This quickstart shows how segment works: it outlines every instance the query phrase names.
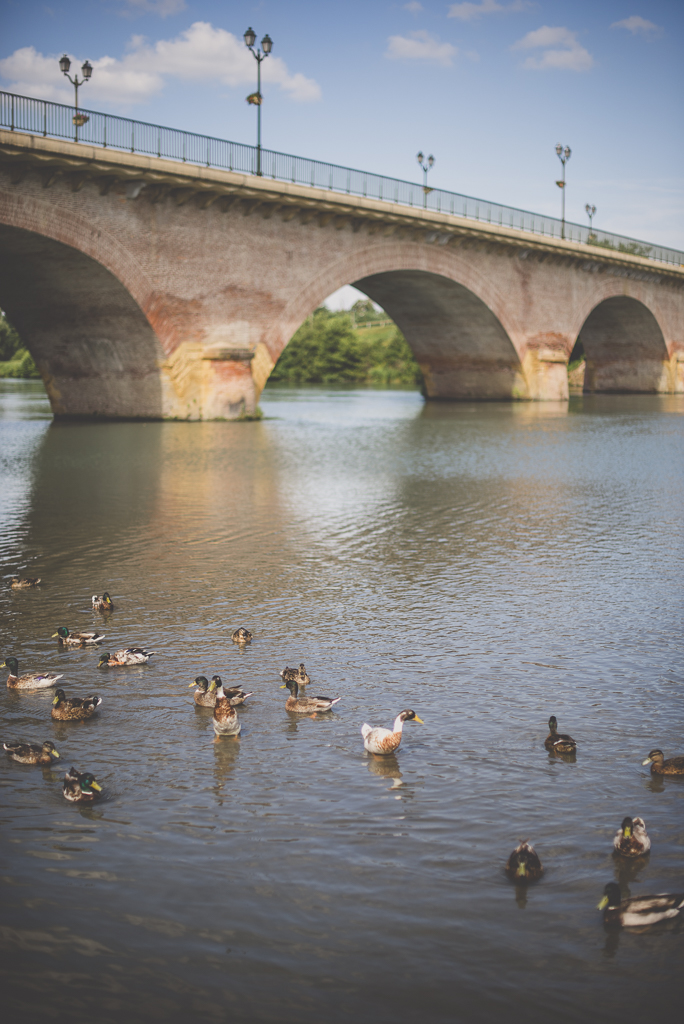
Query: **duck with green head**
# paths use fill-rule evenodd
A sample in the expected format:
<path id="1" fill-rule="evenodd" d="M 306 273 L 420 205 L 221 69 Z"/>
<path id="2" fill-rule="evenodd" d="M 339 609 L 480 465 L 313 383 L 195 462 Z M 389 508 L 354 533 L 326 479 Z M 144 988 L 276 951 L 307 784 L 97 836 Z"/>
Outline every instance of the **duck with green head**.
<path id="1" fill-rule="evenodd" d="M 53 758 L 59 758 L 60 756 L 52 741 L 48 740 L 41 744 L 23 742 L 19 741 L 2 744 L 9 757 L 18 762 L 24 764 L 47 766 L 53 764 Z"/>
<path id="2" fill-rule="evenodd" d="M 61 721 L 86 720 L 94 715 L 102 700 L 99 696 L 91 695 L 84 698 L 67 698 L 62 689 L 57 689 L 52 704 L 51 715 L 53 719 Z"/>
<path id="3" fill-rule="evenodd" d="M 533 846 L 528 841 L 521 841 L 508 858 L 505 870 L 509 878 L 517 882 L 525 882 L 534 881 L 541 877 L 543 869 L 540 859 Z"/>
<path id="4" fill-rule="evenodd" d="M 623 819 L 621 826 L 617 831 L 613 843 L 615 852 L 625 857 L 633 858 L 645 855 L 651 849 L 651 841 L 646 831 L 644 819 L 637 817 L 627 817 Z"/>
<path id="5" fill-rule="evenodd" d="M 7 686 L 9 689 L 22 690 L 33 690 L 49 688 L 55 686 L 58 680 L 62 678 L 64 674 L 46 673 L 38 673 L 19 675 L 19 664 L 17 659 L 13 657 L 7 657 L 0 667 L 7 667 L 10 673 L 7 680 Z"/>
<path id="6" fill-rule="evenodd" d="M 63 794 L 68 801 L 81 804 L 92 804 L 102 788 L 90 772 L 82 773 L 71 767 L 64 777 Z"/>
<path id="7" fill-rule="evenodd" d="M 98 668 L 107 667 L 128 666 L 135 665 L 146 664 L 156 652 L 149 652 L 144 649 L 135 647 L 135 648 L 122 649 L 112 654 L 108 652 L 103 652 L 98 663 Z"/>
<path id="8" fill-rule="evenodd" d="M 203 676 L 197 676 L 193 683 L 188 684 L 190 688 L 194 686 L 196 687 L 194 695 L 194 703 L 199 706 L 208 707 L 214 707 L 216 703 L 216 684 L 213 679 L 211 683 Z"/>
<path id="9" fill-rule="evenodd" d="M 212 683 L 217 692 L 219 687 L 223 687 L 223 693 L 233 707 L 238 706 L 243 704 L 247 697 L 252 695 L 253 691 L 246 692 L 237 686 L 233 687 L 224 687 L 220 676 L 214 675 L 212 678 Z"/>
<path id="10" fill-rule="evenodd" d="M 684 907 L 684 893 L 670 894 L 661 894 L 632 897 L 622 901 L 620 886 L 614 882 L 608 882 L 604 888 L 604 895 L 597 906 L 598 910 L 604 911 L 604 922 L 608 925 L 623 927 L 641 927 L 656 924 L 662 921 L 678 917 Z"/>
<path id="11" fill-rule="evenodd" d="M 108 592 L 104 592 L 102 596 L 94 595 L 92 597 L 92 604 L 93 610 L 100 612 L 107 613 L 114 610 L 114 605 Z"/>
<path id="12" fill-rule="evenodd" d="M 52 637 L 57 638 L 61 646 L 82 646 L 98 644 L 104 638 L 104 634 L 99 633 L 96 631 L 74 632 L 70 632 L 67 627 L 61 626 Z"/>

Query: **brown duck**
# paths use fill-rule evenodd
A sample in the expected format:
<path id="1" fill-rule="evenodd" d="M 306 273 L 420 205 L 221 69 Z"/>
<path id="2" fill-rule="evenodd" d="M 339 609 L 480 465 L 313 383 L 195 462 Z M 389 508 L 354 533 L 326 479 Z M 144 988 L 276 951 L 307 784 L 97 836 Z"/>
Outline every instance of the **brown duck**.
<path id="1" fill-rule="evenodd" d="M 56 689 L 51 714 L 53 719 L 62 721 L 73 720 L 84 720 L 93 716 L 98 707 L 102 702 L 102 698 L 93 694 L 83 698 L 67 698 L 62 689 Z"/>

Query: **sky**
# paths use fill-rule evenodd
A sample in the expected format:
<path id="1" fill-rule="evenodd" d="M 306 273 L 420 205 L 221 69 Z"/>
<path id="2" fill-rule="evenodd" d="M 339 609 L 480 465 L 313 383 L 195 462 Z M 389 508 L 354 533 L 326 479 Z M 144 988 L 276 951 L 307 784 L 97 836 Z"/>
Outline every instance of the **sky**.
<path id="1" fill-rule="evenodd" d="M 684 3 L 680 0 L 469 0 L 465 2 L 358 0 L 262 0 L 257 3 L 207 0 L 0 0 L 0 88 L 70 104 L 74 91 L 58 70 L 58 58 L 66 51 L 79 67 L 87 57 L 95 68 L 90 82 L 80 91 L 81 106 L 248 143 L 256 142 L 256 110 L 245 99 L 256 87 L 256 63 L 241 39 L 248 25 L 273 39 L 273 54 L 263 62 L 262 142 L 265 147 L 410 180 L 421 180 L 415 153 L 435 154 L 431 185 L 541 213 L 560 215 L 558 142 L 571 147 L 566 191 L 567 219 L 586 224 L 585 203 L 596 205 L 595 227 L 684 249 L 684 136 L 680 101 L 684 91 Z"/>

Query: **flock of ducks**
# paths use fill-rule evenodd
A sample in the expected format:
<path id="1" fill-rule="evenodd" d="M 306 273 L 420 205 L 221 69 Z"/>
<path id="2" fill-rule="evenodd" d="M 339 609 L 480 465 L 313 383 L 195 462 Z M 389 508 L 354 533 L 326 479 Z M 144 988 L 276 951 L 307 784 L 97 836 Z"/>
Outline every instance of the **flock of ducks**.
<path id="1" fill-rule="evenodd" d="M 684 908 L 684 893 L 655 895 L 622 899 L 619 884 L 612 882 L 606 885 L 598 909 L 603 911 L 606 924 L 630 927 L 650 925 L 679 916 Z M 213 726 L 216 736 L 237 737 L 242 729 L 236 709 L 252 694 L 237 687 L 224 687 L 219 674 L 210 680 L 200 675 L 188 686 L 195 687 L 194 704 L 213 709 Z M 303 662 L 296 668 L 285 667 L 279 674 L 283 681 L 281 688 L 290 691 L 284 708 L 290 713 L 312 715 L 329 712 L 342 698 L 300 695 L 300 689 L 311 682 Z M 391 729 L 362 724 L 361 731 L 365 750 L 380 758 L 393 754 L 401 744 L 404 722 L 425 724 L 411 708 L 397 714 Z M 626 816 L 612 841 L 616 856 L 635 859 L 647 855 L 652 847 L 644 819 Z M 512 881 L 525 884 L 539 879 L 545 870 L 532 844 L 522 840 L 508 858 L 504 871 Z M 58 687 L 52 703 L 51 718 L 60 721 L 86 720 L 94 715 L 103 701 L 99 696 L 69 697 Z M 48 766 L 60 755 L 50 740 L 40 744 L 17 741 L 2 744 L 8 756 L 19 763 Z M 91 772 L 78 772 L 73 766 L 64 776 L 63 795 L 71 803 L 92 804 L 102 789 Z M 1 667 L 9 668 L 8 688 L 14 690 L 34 690 L 54 687 L 63 676 L 55 673 L 19 674 L 19 663 L 15 657 L 7 657 Z M 137 646 L 101 654 L 97 668 L 146 664 L 154 653 Z M 684 755 L 666 759 L 661 749 L 655 747 L 641 764 L 651 764 L 651 773 L 659 775 L 684 776 Z M 105 635 L 97 631 L 73 632 L 63 625 L 53 635 L 63 647 L 99 646 Z M 575 755 L 577 744 L 571 736 L 558 732 L 557 717 L 551 716 L 548 723 L 550 732 L 543 744 L 547 750 L 559 755 Z M 91 605 L 96 612 L 109 613 L 115 608 L 110 595 L 106 592 L 100 597 L 94 594 Z M 240 627 L 232 633 L 232 641 L 240 645 L 250 644 L 254 636 L 247 628 Z M 10 584 L 13 589 L 26 589 L 40 585 L 41 579 L 14 577 Z"/>

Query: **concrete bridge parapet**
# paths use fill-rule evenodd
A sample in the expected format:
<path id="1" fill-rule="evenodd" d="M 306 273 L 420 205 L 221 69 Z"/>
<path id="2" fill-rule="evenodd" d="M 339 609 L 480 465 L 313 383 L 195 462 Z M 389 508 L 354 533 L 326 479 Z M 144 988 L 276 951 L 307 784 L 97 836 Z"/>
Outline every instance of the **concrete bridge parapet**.
<path id="1" fill-rule="evenodd" d="M 341 285 L 353 283 L 380 304 L 404 332 L 424 373 L 427 397 L 437 399 L 560 401 L 568 397 L 566 364 L 579 339 L 586 355 L 585 390 L 684 392 L 684 269 L 630 254 L 539 236 L 463 218 L 233 173 L 0 130 L 0 303 L 20 330 L 41 370 L 56 415 L 198 419 L 234 418 L 254 414 L 262 387 L 289 338 L 310 312 Z"/>

